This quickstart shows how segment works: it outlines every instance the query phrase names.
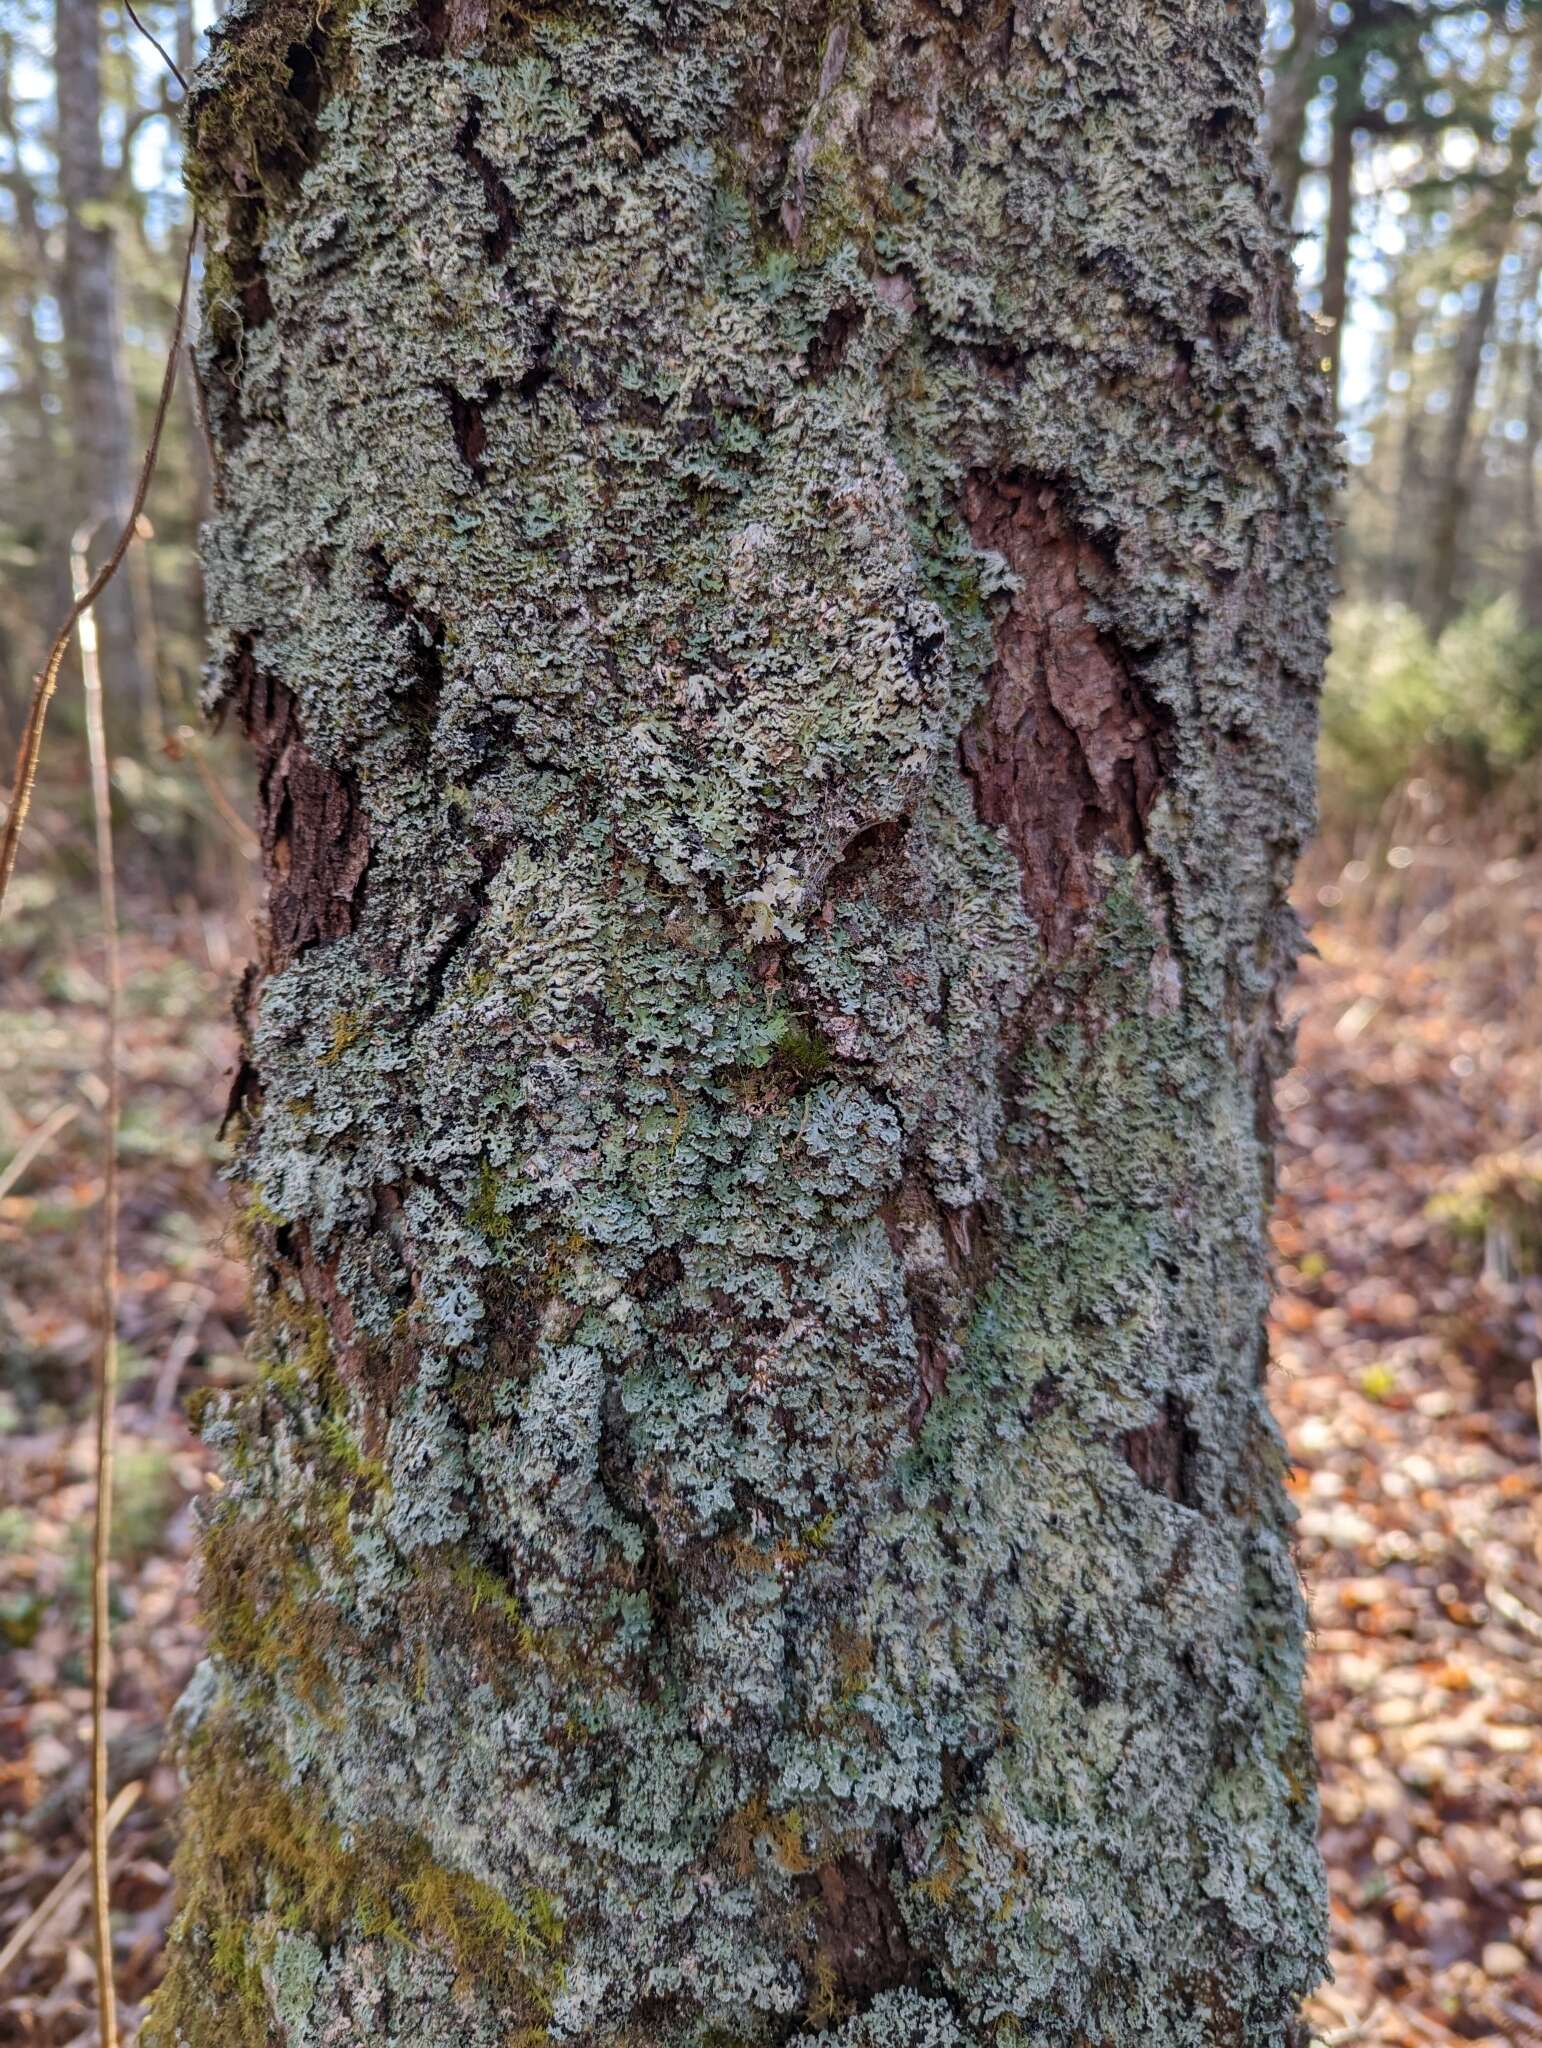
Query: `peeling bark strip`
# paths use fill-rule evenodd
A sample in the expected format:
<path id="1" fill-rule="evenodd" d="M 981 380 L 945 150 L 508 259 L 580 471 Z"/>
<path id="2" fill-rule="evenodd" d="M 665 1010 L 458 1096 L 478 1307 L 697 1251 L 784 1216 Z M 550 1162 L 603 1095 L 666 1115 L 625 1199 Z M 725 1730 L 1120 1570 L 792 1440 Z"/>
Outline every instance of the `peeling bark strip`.
<path id="1" fill-rule="evenodd" d="M 361 887 L 369 862 L 369 829 L 352 775 L 320 766 L 306 747 L 294 698 L 281 682 L 259 670 L 249 642 L 240 648 L 234 664 L 233 702 L 257 760 L 257 822 L 267 888 L 264 970 L 277 973 L 310 945 L 347 936 L 356 927 Z"/>
<path id="2" fill-rule="evenodd" d="M 1105 891 L 1095 872 L 1099 856 L 1136 854 L 1144 846 L 1144 821 L 1160 784 L 1159 717 L 1143 703 L 1116 649 L 1088 618 L 1088 581 L 1105 567 L 1091 541 L 1073 532 L 1053 487 L 1020 477 L 993 479 L 975 474 L 964 485 L 964 515 L 975 544 L 1004 558 L 1017 582 L 997 638 L 986 703 L 962 740 L 962 758 L 983 819 L 1003 829 L 1022 869 L 1024 900 L 1054 956 L 1064 956 L 1090 905 Z"/>
<path id="3" fill-rule="evenodd" d="M 1307 812 L 1327 570 L 1326 447 L 1256 150 L 1256 0 L 872 0 L 835 18 L 824 1 L 232 0 L 191 95 L 191 172 L 210 230 L 202 358 L 223 477 L 207 550 L 214 674 L 232 684 L 257 758 L 272 931 L 247 995 L 239 1168 L 255 1298 L 254 1383 L 205 1415 L 227 1482 L 209 1504 L 202 1583 L 212 1656 L 186 1701 L 182 1909 L 146 2048 L 1281 2048 L 1324 1941 L 1295 1585 L 1276 1438 L 1259 1385 L 1268 1135 L 1255 1116 L 1291 934 L 1282 899 Z"/>

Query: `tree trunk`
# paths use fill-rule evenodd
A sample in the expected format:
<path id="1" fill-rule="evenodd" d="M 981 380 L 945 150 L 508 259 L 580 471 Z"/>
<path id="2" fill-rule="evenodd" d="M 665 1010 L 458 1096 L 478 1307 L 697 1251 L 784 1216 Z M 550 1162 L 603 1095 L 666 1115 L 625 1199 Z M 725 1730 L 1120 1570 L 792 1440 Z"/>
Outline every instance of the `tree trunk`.
<path id="1" fill-rule="evenodd" d="M 1440 442 L 1438 479 L 1420 609 L 1432 634 L 1439 634 L 1454 616 L 1460 561 L 1460 546 L 1463 523 L 1471 491 L 1469 443 L 1485 347 L 1495 314 L 1499 271 L 1497 263 L 1483 280 L 1476 304 L 1464 322 L 1457 338 L 1449 395 Z"/>
<path id="2" fill-rule="evenodd" d="M 1375 593 L 1382 603 L 1412 604 L 1421 561 L 1422 527 L 1426 490 L 1424 434 L 1426 420 L 1417 376 L 1419 360 L 1416 347 L 1421 324 L 1418 303 L 1405 294 L 1394 299 L 1392 334 L 1386 357 L 1381 399 L 1383 423 L 1378 432 L 1378 461 L 1372 472 L 1384 538 L 1379 542 Z M 1399 392 L 1391 380 L 1401 370 L 1408 379 Z"/>
<path id="3" fill-rule="evenodd" d="M 1307 114 L 1322 66 L 1321 41 L 1323 26 L 1321 0 L 1292 0 L 1292 42 L 1277 60 L 1267 111 L 1267 147 L 1286 222 L 1293 223 L 1304 166 L 1302 153 Z"/>
<path id="4" fill-rule="evenodd" d="M 227 1473 L 203 1542 L 211 1659 L 183 1708 L 188 1784 L 176 1949 L 146 2040 L 169 2044 L 785 2043 L 815 2032 L 832 2048 L 1280 2045 L 1322 1964 L 1324 1924 L 1282 1448 L 1263 1393 L 1271 1084 L 1286 1056 L 1274 1000 L 1297 941 L 1283 895 L 1307 819 L 1328 568 L 1329 429 L 1298 328 L 1256 132 L 1259 12 L 1221 0 L 1064 0 L 947 12 L 885 0 L 857 18 L 723 0 L 540 11 L 252 0 L 229 15 L 194 96 L 194 176 L 211 231 L 202 358 L 222 475 L 209 559 L 215 695 L 251 736 L 270 899 L 235 1105 L 259 1333 L 254 1386 L 204 1414 Z"/>
<path id="5" fill-rule="evenodd" d="M 132 499 L 136 468 L 132 408 L 123 372 L 114 231 L 106 213 L 114 175 L 102 152 L 101 0 L 56 0 L 56 96 L 60 201 L 64 212 L 63 263 L 58 277 L 70 443 L 74 451 L 69 527 L 96 522 L 99 530 L 92 558 L 98 557 L 126 516 Z M 132 577 L 116 577 L 96 606 L 105 684 L 118 707 L 132 706 L 136 727 L 154 703 L 154 681 L 142 663 Z"/>
<path id="6" fill-rule="evenodd" d="M 25 719 L 39 646 L 71 600 L 67 533 L 54 487 L 58 454 L 58 430 L 51 402 L 58 396 L 52 353 L 42 331 L 49 310 L 51 265 L 47 232 L 40 217 L 39 192 L 28 172 L 15 96 L 20 57 L 14 36 L 0 31 L 0 130 L 11 166 L 5 184 L 14 213 L 13 246 L 2 280 L 14 349 L 6 428 L 13 493 L 6 509 L 6 525 L 36 564 L 24 575 L 13 570 L 7 578 L 6 650 L 0 673 L 3 678 L 8 743 L 13 749 Z"/>
<path id="7" fill-rule="evenodd" d="M 1348 274 L 1354 207 L 1355 131 L 1360 109 L 1348 96 L 1342 81 L 1333 107 L 1328 170 L 1328 202 L 1324 241 L 1324 270 L 1320 304 L 1321 317 L 1325 325 L 1325 373 L 1335 412 L 1339 408 L 1344 329 L 1348 307 Z"/>
<path id="8" fill-rule="evenodd" d="M 1542 630 L 1542 509 L 1539 505 L 1538 468 L 1542 453 L 1542 276 L 1534 271 L 1529 297 L 1532 306 L 1530 331 L 1523 352 L 1525 434 L 1520 482 L 1520 519 L 1522 558 L 1521 591 L 1526 620 L 1533 629 Z"/>

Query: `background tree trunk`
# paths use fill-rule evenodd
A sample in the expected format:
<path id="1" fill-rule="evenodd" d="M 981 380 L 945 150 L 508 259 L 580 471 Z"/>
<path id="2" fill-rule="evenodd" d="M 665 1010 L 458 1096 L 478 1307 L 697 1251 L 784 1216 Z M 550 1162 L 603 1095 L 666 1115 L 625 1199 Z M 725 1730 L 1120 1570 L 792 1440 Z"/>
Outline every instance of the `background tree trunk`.
<path id="1" fill-rule="evenodd" d="M 193 99 L 195 177 L 211 228 L 202 356 L 223 478 L 209 565 L 216 701 L 243 721 L 256 754 L 270 899 L 235 1107 L 260 1334 L 255 1385 L 205 1414 L 228 1473 L 204 1539 L 211 1660 L 185 1704 L 184 1910 L 150 2042 L 504 2048 L 510 2042 L 943 2044 L 1281 2044 L 1323 1963 L 1323 1916 L 1281 1448 L 1261 1386 L 1276 992 L 1297 940 L 1283 895 L 1307 820 L 1328 566 L 1328 423 L 1299 335 L 1257 132 L 1259 10 L 1224 0 L 1057 0 L 947 12 L 887 0 L 854 17 L 716 1 L 513 12 L 470 0 L 247 0 L 230 13 Z"/>
<path id="2" fill-rule="evenodd" d="M 54 478 L 59 454 L 57 426 L 52 405 L 57 387 L 40 323 L 49 295 L 53 267 L 35 183 L 26 171 L 13 80 L 17 62 L 16 38 L 0 31 L 0 130 L 10 167 L 3 181 L 14 211 L 15 253 L 0 275 L 15 340 L 12 357 L 16 404 L 13 435 L 15 478 Z M 11 517 L 39 568 L 48 614 L 60 617 L 70 601 L 67 521 L 54 493 L 13 491 Z M 6 746 L 12 751 L 19 738 L 31 692 L 35 658 L 24 596 L 13 588 L 0 594 L 6 641 L 0 684 L 5 693 Z"/>
<path id="3" fill-rule="evenodd" d="M 1529 348 L 1529 381 L 1527 389 L 1525 447 L 1528 459 L 1522 478 L 1522 524 L 1526 569 L 1523 581 L 1523 607 L 1528 621 L 1534 628 L 1542 630 L 1542 513 L 1539 509 L 1536 472 L 1542 449 L 1542 367 L 1537 346 L 1534 341 Z"/>
<path id="4" fill-rule="evenodd" d="M 1337 413 L 1340 401 L 1344 331 L 1348 307 L 1348 274 L 1354 219 L 1355 132 L 1361 109 L 1348 95 L 1348 87 L 1342 82 L 1332 110 L 1329 163 L 1327 169 L 1327 214 L 1324 247 L 1324 272 L 1321 293 L 1321 315 L 1327 329 L 1324 340 L 1325 372 L 1330 396 Z"/>
<path id="5" fill-rule="evenodd" d="M 1292 0 L 1292 43 L 1277 59 L 1267 112 L 1267 146 L 1287 225 L 1292 225 L 1305 166 L 1302 152 L 1308 110 L 1323 67 L 1320 47 L 1324 24 L 1321 0 Z"/>
<path id="6" fill-rule="evenodd" d="M 63 263 L 58 275 L 70 441 L 74 455 L 69 528 L 94 520 L 101 526 L 91 558 L 98 559 L 113 529 L 127 516 L 135 479 L 135 448 L 131 405 L 123 371 L 114 232 L 107 212 L 114 176 L 102 149 L 101 0 L 55 0 L 59 192 L 64 214 Z M 135 618 L 136 577 L 125 574 L 108 587 L 97 608 L 105 685 L 119 711 L 131 705 L 134 726 L 147 725 L 154 702 L 154 677 L 147 673 L 139 647 L 144 624 Z M 143 603 L 144 579 L 137 579 Z"/>
<path id="7" fill-rule="evenodd" d="M 1459 550 L 1463 516 L 1470 497 L 1470 438 L 1484 351 L 1495 315 L 1499 273 L 1497 264 L 1483 278 L 1478 297 L 1459 334 L 1449 400 L 1440 437 L 1438 487 L 1435 495 L 1420 608 L 1432 634 L 1438 635 L 1454 616 L 1460 565 Z"/>

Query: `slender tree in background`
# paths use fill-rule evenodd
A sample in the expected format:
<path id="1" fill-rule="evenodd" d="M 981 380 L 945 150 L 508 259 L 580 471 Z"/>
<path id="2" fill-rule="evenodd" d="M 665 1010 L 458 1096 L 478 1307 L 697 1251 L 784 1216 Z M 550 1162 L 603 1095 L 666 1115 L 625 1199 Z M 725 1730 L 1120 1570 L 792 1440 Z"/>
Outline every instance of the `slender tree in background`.
<path id="1" fill-rule="evenodd" d="M 506 2046 L 511 2042 L 947 2044 L 1282 2044 L 1322 1963 L 1324 1928 L 1281 1451 L 1263 1391 L 1270 1085 L 1283 1055 L 1274 999 L 1296 943 L 1283 895 L 1306 823 L 1326 598 L 1328 437 L 1257 142 L 1259 9 L 1225 0 L 1045 0 L 944 10 L 888 0 L 855 15 L 738 0 L 519 9 L 481 0 L 240 0 L 193 92 L 192 171 L 210 233 L 202 361 L 221 474 L 209 566 L 215 699 L 250 735 L 271 893 L 235 1106 L 259 1331 L 256 1383 L 205 1413 L 227 1473 L 203 1543 L 211 1659 L 187 1700 L 183 1910 L 148 2042 Z"/>
<path id="2" fill-rule="evenodd" d="M 1525 429 L 1539 313 L 1535 280 L 1518 290 L 1537 249 L 1538 84 L 1542 76 L 1542 10 L 1535 0 L 1514 0 L 1480 13 L 1459 0 L 1347 0 L 1331 8 L 1308 0 L 1273 0 L 1267 141 L 1285 211 L 1321 244 L 1315 297 L 1329 379 L 1369 486 L 1353 492 L 1341 567 L 1350 592 L 1399 593 L 1438 632 L 1462 607 L 1517 588 L 1529 605 L 1526 507 L 1535 495 L 1536 450 Z M 1361 323 L 1354 379 L 1341 391 L 1347 327 Z M 1385 339 L 1375 339 L 1380 309 L 1390 315 Z"/>
<path id="3" fill-rule="evenodd" d="M 1428 546 L 1428 571 L 1419 588 L 1420 604 L 1432 633 L 1441 631 L 1452 617 L 1458 565 L 1458 540 L 1471 492 L 1471 429 L 1484 353 L 1493 322 L 1498 290 L 1497 263 L 1481 278 L 1473 306 L 1464 319 L 1457 343 L 1452 379 L 1440 437 L 1439 460 L 1440 489 L 1435 505 Z"/>
<path id="4" fill-rule="evenodd" d="M 1293 220 L 1305 165 L 1303 151 L 1309 107 L 1321 83 L 1321 48 L 1323 37 L 1323 0 L 1291 0 L 1289 11 L 1290 39 L 1273 72 L 1266 110 L 1266 141 L 1286 221 Z"/>
<path id="5" fill-rule="evenodd" d="M 0 555 L 10 565 L 19 553 L 47 565 L 42 577 L 48 614 L 61 617 L 69 600 L 68 527 L 60 517 L 57 492 L 28 489 L 35 479 L 56 478 L 59 455 L 59 429 L 49 404 L 53 380 L 39 320 L 51 273 L 48 242 L 36 189 L 23 168 L 22 127 L 12 83 L 17 55 L 15 36 L 0 31 L 0 134 L 7 160 L 0 180 L 9 231 L 0 241 L 4 281 L 4 378 L 15 398 L 4 414 L 7 501 Z M 34 663 L 32 609 L 9 575 L 0 584 L 6 645 L 0 651 L 0 688 L 4 691 L 7 751 L 14 744 L 25 710 L 21 692 Z"/>
<path id="6" fill-rule="evenodd" d="M 55 0 L 58 187 L 63 214 L 63 249 L 57 276 L 72 457 L 71 508 L 73 523 L 107 532 L 120 526 L 132 500 L 137 458 L 132 406 L 123 368 L 115 233 L 109 209 L 114 173 L 104 151 L 101 0 Z M 108 587 L 97 609 L 103 668 L 117 701 L 143 709 L 153 701 L 154 682 L 140 651 L 146 620 L 136 617 L 135 577 L 125 574 Z M 138 578 L 140 608 L 146 585 Z"/>
<path id="7" fill-rule="evenodd" d="M 1524 395 L 1523 459 L 1519 476 L 1519 488 L 1523 603 L 1528 621 L 1534 629 L 1542 629 L 1542 514 L 1537 473 L 1542 454 L 1542 359 L 1537 327 L 1534 323 L 1524 342 L 1525 355 L 1522 376 Z M 1529 300 L 1535 306 L 1542 281 L 1542 259 L 1534 265 L 1529 282 Z"/>
<path id="8" fill-rule="evenodd" d="M 1329 393 L 1336 411 L 1341 387 L 1345 319 L 1348 308 L 1348 270 L 1353 223 L 1356 128 L 1364 113 L 1352 91 L 1341 89 L 1334 99 L 1331 114 L 1320 316 L 1326 328 L 1324 363 Z"/>

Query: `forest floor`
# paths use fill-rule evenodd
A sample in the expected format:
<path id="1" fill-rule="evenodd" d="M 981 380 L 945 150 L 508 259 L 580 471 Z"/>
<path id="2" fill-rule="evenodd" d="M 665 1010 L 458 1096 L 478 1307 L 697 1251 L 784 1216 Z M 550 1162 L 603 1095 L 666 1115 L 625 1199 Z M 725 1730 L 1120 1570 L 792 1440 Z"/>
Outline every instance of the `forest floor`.
<path id="1" fill-rule="evenodd" d="M 1513 1164 L 1489 1168 L 1483 1249 L 1440 1220 L 1438 1205 L 1481 1162 L 1537 1148 L 1542 1097 L 1542 866 L 1425 844 L 1410 858 L 1340 867 L 1316 856 L 1301 901 L 1315 943 L 1293 995 L 1300 1063 L 1283 1085 L 1273 1399 L 1292 1451 L 1299 1549 L 1315 1629 L 1308 1685 L 1321 1762 L 1335 1977 L 1308 2009 L 1324 2042 L 1389 2048 L 1460 2041 L 1542 2048 L 1542 1574 L 1532 1511 L 1539 1480 L 1533 1361 L 1542 1355 L 1542 1282 L 1512 1271 L 1537 1211 L 1502 1207 Z M 35 884 L 6 930 L 0 1037 L 0 1249 L 0 2048 L 95 2042 L 87 1888 L 69 1875 L 83 1846 L 87 1710 L 85 1634 L 92 1458 L 88 1404 L 101 986 L 88 935 L 64 929 L 51 885 Z M 195 1501 L 214 1481 L 180 1414 L 188 1391 L 242 1376 L 243 1278 L 229 1242 L 214 1139 L 233 1058 L 227 1002 L 246 936 L 187 902 L 179 913 L 138 914 L 127 941 L 126 1125 L 112 1777 L 138 1789 L 114 1836 L 118 1979 L 129 2035 L 157 1977 L 168 1923 L 175 1774 L 158 1753 L 168 1714 L 200 1650 L 190 1559 Z M 27 1135 L 71 1111 L 23 1173 L 13 1169 Z M 63 1896 L 13 1955 L 14 1938 L 62 1880 Z"/>

